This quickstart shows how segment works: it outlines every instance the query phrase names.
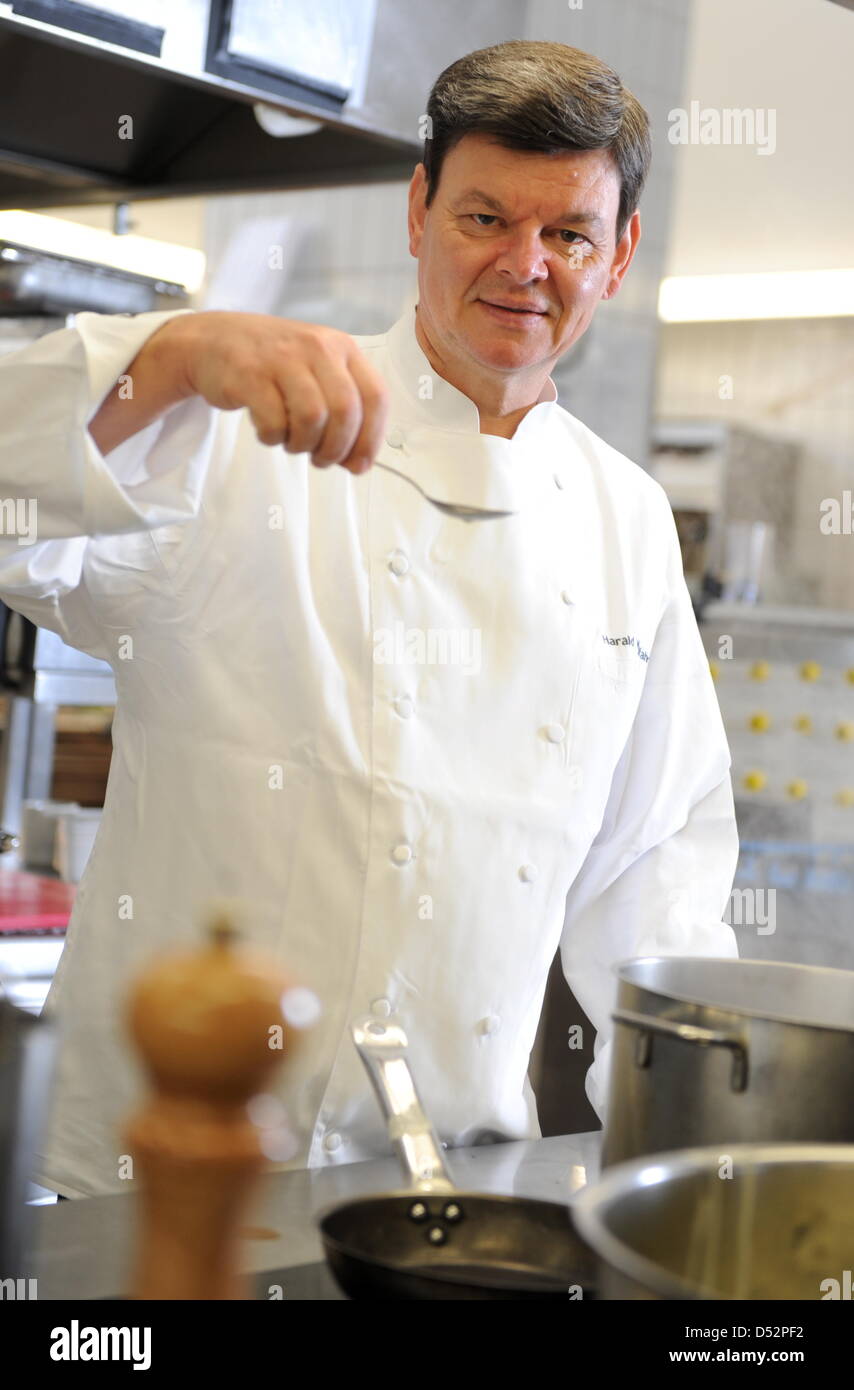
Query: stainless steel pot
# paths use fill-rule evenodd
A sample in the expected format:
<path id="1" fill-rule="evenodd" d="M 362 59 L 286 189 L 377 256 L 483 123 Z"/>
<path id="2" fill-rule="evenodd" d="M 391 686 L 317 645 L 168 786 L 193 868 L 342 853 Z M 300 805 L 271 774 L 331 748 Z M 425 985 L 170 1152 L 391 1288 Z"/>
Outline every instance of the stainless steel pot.
<path id="1" fill-rule="evenodd" d="M 607 1108 L 604 1125 L 602 1168 L 639 1156 L 685 1147 L 742 1142 L 854 1143 L 854 972 L 761 961 L 650 956 L 624 963 L 617 970 L 619 980 Z"/>
<path id="2" fill-rule="evenodd" d="M 599 1299 L 817 1300 L 852 1297 L 854 1263 L 854 1146 L 735 1145 L 673 1152 L 618 1165 L 576 1196 L 572 1209 L 576 1230 L 597 1255 Z"/>

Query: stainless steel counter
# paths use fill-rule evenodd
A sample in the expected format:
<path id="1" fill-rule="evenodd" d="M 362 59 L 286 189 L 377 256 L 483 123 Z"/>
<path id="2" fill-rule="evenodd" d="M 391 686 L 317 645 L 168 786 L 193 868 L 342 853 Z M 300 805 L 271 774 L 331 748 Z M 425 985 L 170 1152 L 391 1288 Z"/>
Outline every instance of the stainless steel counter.
<path id="1" fill-rule="evenodd" d="M 137 1200 L 133 1192 L 120 1195 L 75 1200 L 33 1209 L 34 1244 L 30 1269 L 21 1272 L 38 1279 L 38 1299 L 67 1300 L 119 1297 L 124 1294 Z M 401 1187 L 399 1162 L 392 1156 L 366 1162 L 270 1174 L 262 1181 L 248 1224 L 251 1229 L 245 1245 L 245 1271 L 255 1273 L 316 1265 L 324 1259 L 314 1217 L 323 1208 L 359 1195 Z M 446 1160 L 455 1182 L 462 1188 L 516 1194 L 568 1203 L 579 1189 L 598 1176 L 601 1131 L 581 1134 L 447 1151 Z M 335 1297 L 325 1291 L 301 1296 Z"/>

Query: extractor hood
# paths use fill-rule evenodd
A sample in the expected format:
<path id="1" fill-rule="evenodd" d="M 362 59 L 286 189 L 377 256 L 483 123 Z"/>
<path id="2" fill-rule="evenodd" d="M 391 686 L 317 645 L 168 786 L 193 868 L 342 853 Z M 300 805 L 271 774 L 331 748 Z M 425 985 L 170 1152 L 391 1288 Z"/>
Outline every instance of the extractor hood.
<path id="1" fill-rule="evenodd" d="M 70 0 L 0 0 L 0 206 L 29 209 L 92 202 L 116 202 L 191 194 L 311 187 L 408 178 L 421 153 L 417 119 L 436 71 L 428 51 L 421 60 L 414 27 L 404 75 L 400 73 L 401 10 L 393 16 L 394 0 L 270 0 L 262 6 L 247 0 L 159 0 L 98 0 L 97 8 Z M 335 28 L 351 27 L 357 10 L 363 15 L 360 53 L 351 32 L 347 52 L 334 49 Z M 269 133 L 288 114 L 299 119 L 285 138 Z M 354 91 L 352 68 L 360 70 L 361 91 Z M 323 38 L 323 48 L 312 54 L 314 35 Z M 409 110 L 396 100 L 405 88 Z"/>

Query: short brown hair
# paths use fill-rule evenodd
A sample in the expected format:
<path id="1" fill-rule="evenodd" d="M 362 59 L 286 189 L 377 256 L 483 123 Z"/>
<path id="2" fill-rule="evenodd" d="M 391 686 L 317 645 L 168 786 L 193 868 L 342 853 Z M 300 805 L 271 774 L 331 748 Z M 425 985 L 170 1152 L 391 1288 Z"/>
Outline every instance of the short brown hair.
<path id="1" fill-rule="evenodd" d="M 468 133 L 491 134 L 505 148 L 552 154 L 567 150 L 607 149 L 619 170 L 621 188 L 615 236 L 618 242 L 639 201 L 651 160 L 649 116 L 612 68 L 591 54 L 557 42 L 512 40 L 464 55 L 446 68 L 434 82 L 427 104 L 428 123 L 423 158 L 427 179 L 426 204 L 429 208 L 437 191 L 442 164 L 447 153 Z"/>

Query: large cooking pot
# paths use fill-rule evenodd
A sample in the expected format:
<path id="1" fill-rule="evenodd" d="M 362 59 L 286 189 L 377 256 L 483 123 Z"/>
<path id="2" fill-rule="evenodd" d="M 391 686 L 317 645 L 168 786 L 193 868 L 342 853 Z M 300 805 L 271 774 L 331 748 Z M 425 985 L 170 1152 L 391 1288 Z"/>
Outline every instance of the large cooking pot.
<path id="1" fill-rule="evenodd" d="M 854 1143 L 854 972 L 790 964 L 732 959 L 648 957 L 620 964 L 608 1100 L 604 1125 L 602 1168 L 639 1156 L 685 1147 L 742 1142 Z"/>
<path id="2" fill-rule="evenodd" d="M 575 1197 L 572 1210 L 576 1229 L 599 1258 L 598 1297 L 606 1299 L 807 1300 L 850 1299 L 854 1252 L 854 1146 L 732 1145 L 723 1154 L 720 1148 L 690 1149 L 617 1165 Z"/>

